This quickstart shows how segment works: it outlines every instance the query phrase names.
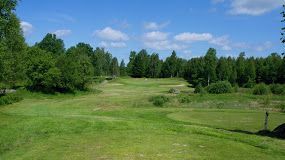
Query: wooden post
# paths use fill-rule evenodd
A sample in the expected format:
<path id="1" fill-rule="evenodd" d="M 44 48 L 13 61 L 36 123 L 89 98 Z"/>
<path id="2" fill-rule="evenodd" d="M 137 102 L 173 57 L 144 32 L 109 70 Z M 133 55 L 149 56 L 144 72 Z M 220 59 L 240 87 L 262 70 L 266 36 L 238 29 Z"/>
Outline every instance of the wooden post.
<path id="1" fill-rule="evenodd" d="M 270 112 L 266 111 L 265 116 L 264 129 L 264 130 L 268 130 L 268 119 L 269 113 Z"/>

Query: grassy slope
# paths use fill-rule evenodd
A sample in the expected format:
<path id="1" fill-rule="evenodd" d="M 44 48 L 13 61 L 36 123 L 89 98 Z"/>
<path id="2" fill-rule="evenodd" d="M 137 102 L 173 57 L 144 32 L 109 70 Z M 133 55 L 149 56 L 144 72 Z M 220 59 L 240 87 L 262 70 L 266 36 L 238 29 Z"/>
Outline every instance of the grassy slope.
<path id="1" fill-rule="evenodd" d="M 54 159 L 184 159 L 285 159 L 285 141 L 271 138 L 229 131 L 230 130 L 237 130 L 254 132 L 262 128 L 265 96 L 255 96 L 245 93 L 241 93 L 222 95 L 192 95 L 190 104 L 181 104 L 173 97 L 171 102 L 164 108 L 154 107 L 147 99 L 153 95 L 167 94 L 168 88 L 175 87 L 186 92 L 191 91 L 184 80 L 170 79 L 119 79 L 113 82 L 94 87 L 104 92 L 97 94 L 89 94 L 74 96 L 70 95 L 50 96 L 35 94 L 30 95 L 22 102 L 0 108 L 0 159 Z M 270 129 L 285 121 L 285 114 L 271 111 L 270 118 Z M 280 96 L 272 96 L 270 101 L 271 107 L 279 103 L 284 103 L 285 98 Z"/>

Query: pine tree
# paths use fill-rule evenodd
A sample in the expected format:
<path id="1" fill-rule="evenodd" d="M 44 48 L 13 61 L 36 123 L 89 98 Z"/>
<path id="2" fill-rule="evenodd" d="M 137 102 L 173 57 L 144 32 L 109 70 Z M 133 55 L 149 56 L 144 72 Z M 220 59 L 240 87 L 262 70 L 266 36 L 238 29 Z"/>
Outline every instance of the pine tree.
<path id="1" fill-rule="evenodd" d="M 124 60 L 122 60 L 120 64 L 120 76 L 127 76 L 127 68 L 126 68 Z"/>

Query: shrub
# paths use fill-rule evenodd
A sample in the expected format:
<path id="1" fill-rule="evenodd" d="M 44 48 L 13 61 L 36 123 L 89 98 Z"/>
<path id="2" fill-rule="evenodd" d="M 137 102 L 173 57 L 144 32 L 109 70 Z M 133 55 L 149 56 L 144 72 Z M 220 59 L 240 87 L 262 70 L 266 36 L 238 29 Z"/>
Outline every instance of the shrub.
<path id="1" fill-rule="evenodd" d="M 184 96 L 179 96 L 179 102 L 182 103 L 190 103 L 191 101 L 190 97 L 186 95 L 182 95 Z"/>
<path id="2" fill-rule="evenodd" d="M 206 92 L 202 85 L 201 84 L 200 82 L 195 88 L 194 93 L 198 93 L 202 94 Z"/>
<path id="3" fill-rule="evenodd" d="M 179 94 L 180 92 L 178 89 L 172 88 L 168 91 L 168 93 L 175 94 Z"/>
<path id="4" fill-rule="evenodd" d="M 253 94 L 256 95 L 265 95 L 270 93 L 270 91 L 267 85 L 263 83 L 259 83 L 261 84 L 257 84 L 253 89 Z"/>
<path id="5" fill-rule="evenodd" d="M 169 102 L 169 98 L 165 96 L 161 95 L 162 96 L 157 96 L 151 97 L 149 101 L 153 103 L 153 105 L 162 107 L 165 103 Z"/>
<path id="6" fill-rule="evenodd" d="M 216 94 L 231 93 L 232 91 L 232 87 L 230 83 L 226 81 L 219 81 L 221 82 L 213 83 L 209 86 L 207 88 L 208 92 L 212 94 Z"/>
<path id="7" fill-rule="evenodd" d="M 270 89 L 273 94 L 282 95 L 284 95 L 285 93 L 285 85 L 277 84 L 272 84 L 271 86 L 270 84 Z"/>
<path id="8" fill-rule="evenodd" d="M 24 99 L 20 96 L 16 94 L 12 93 L 10 94 L 8 94 L 0 97 L 0 105 L 5 105 L 15 103 L 20 101 Z"/>
<path id="9" fill-rule="evenodd" d="M 278 108 L 282 111 L 280 112 L 285 112 L 285 104 L 280 104 L 276 107 Z"/>

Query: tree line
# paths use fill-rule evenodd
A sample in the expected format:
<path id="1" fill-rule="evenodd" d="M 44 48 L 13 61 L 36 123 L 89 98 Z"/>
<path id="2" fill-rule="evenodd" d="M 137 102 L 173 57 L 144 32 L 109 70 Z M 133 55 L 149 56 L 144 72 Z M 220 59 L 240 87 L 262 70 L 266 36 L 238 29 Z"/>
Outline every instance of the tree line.
<path id="1" fill-rule="evenodd" d="M 176 53 L 174 50 L 171 55 L 164 60 L 160 60 L 158 54 L 154 53 L 149 55 L 145 49 L 137 53 L 133 51 L 130 53 L 129 62 L 127 68 L 129 76 L 136 77 L 161 78 L 179 77 L 187 79 L 191 83 L 195 85 L 201 84 L 205 86 L 218 81 L 228 81 L 232 84 L 237 84 L 244 87 L 250 87 L 257 83 L 264 83 L 268 84 L 275 83 L 285 83 L 285 57 L 277 53 L 273 53 L 266 57 L 246 57 L 244 52 L 240 53 L 238 57 L 218 57 L 215 49 L 210 47 L 204 56 L 199 57 L 188 60 L 177 57 Z"/>
<path id="2" fill-rule="evenodd" d="M 47 92 L 67 92 L 77 90 L 85 90 L 94 77 L 99 76 L 113 76 L 111 77 L 123 76 L 155 78 L 161 78 L 180 77 L 184 78 L 194 85 L 200 84 L 205 86 L 217 81 L 228 81 L 232 84 L 237 84 L 248 88 L 256 83 L 285 83 L 285 56 L 273 53 L 267 57 L 246 57 L 245 53 L 241 53 L 237 58 L 231 57 L 217 57 L 216 49 L 210 48 L 204 56 L 193 58 L 189 60 L 178 57 L 175 51 L 168 57 L 164 60 L 160 59 L 159 54 L 155 53 L 150 54 L 144 49 L 138 52 L 130 51 L 129 63 L 125 64 L 123 60 L 119 63 L 117 58 L 112 56 L 112 54 L 102 48 L 92 48 L 92 46 L 86 43 L 81 43 L 66 49 L 63 41 L 54 34 L 49 33 L 39 42 L 32 46 L 27 45 L 23 36 L 23 32 L 20 27 L 20 22 L 14 11 L 17 4 L 17 0 L 3 0 L 0 4 L 0 86 L 1 94 L 5 94 L 6 89 L 24 86 L 31 90 Z"/>

